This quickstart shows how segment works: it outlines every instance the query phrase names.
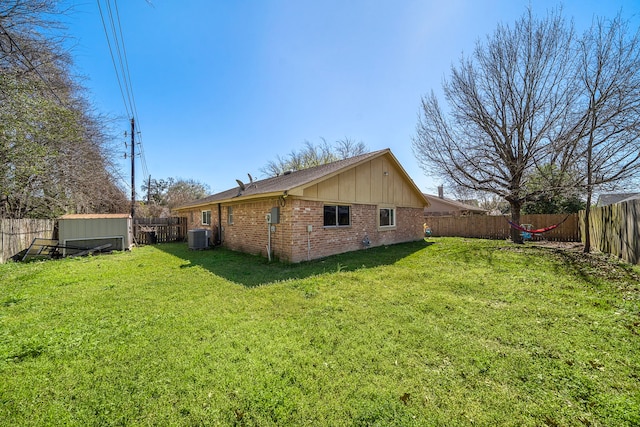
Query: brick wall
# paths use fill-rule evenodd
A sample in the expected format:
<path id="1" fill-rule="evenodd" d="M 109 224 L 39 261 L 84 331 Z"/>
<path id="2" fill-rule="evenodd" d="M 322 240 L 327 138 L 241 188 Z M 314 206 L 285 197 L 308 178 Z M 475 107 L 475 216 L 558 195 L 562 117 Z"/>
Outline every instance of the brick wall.
<path id="1" fill-rule="evenodd" d="M 198 208 L 187 211 L 183 211 L 176 214 L 177 216 L 186 217 L 187 219 L 187 230 L 202 229 L 210 230 L 210 244 L 214 243 L 216 239 L 215 233 L 217 229 L 218 221 L 218 214 L 217 205 L 205 208 Z M 207 225 L 202 224 L 202 210 L 211 210 L 211 224 Z"/>
<path id="2" fill-rule="evenodd" d="M 267 257 L 267 247 L 269 236 L 265 215 L 273 207 L 280 206 L 280 222 L 271 233 L 271 248 L 273 257 L 285 262 L 298 262 L 365 248 L 362 241 L 367 237 L 372 247 L 403 242 L 419 240 L 423 238 L 423 224 L 424 220 L 422 208 L 396 208 L 396 228 L 383 230 L 377 226 L 378 209 L 376 205 L 351 205 L 351 225 L 346 227 L 323 227 L 323 202 L 287 198 L 283 207 L 280 200 L 275 198 L 260 201 L 230 205 L 233 209 L 233 224 L 228 224 L 228 210 L 226 205 L 221 208 L 223 245 L 229 249 Z M 180 214 L 187 216 L 189 230 L 196 228 L 212 228 L 201 224 L 202 208 L 195 210 Z M 218 223 L 218 214 L 217 205 L 212 205 L 211 210 L 211 221 L 214 229 Z M 309 224 L 313 230 L 308 231 Z"/>
<path id="3" fill-rule="evenodd" d="M 288 261 L 287 247 L 284 238 L 284 230 L 288 225 L 288 216 L 284 207 L 280 207 L 280 224 L 272 224 L 274 228 L 270 233 L 265 216 L 274 207 L 279 207 L 277 198 L 260 201 L 230 205 L 233 209 L 233 224 L 229 224 L 227 219 L 228 209 L 224 205 L 222 211 L 223 245 L 229 249 L 267 257 L 267 247 L 270 235 L 272 256 Z"/>
<path id="4" fill-rule="evenodd" d="M 345 227 L 323 227 L 323 202 L 299 200 L 294 200 L 290 209 L 292 224 L 290 235 L 291 254 L 288 260 L 292 262 L 297 262 L 365 248 L 363 241 L 367 236 L 371 247 L 423 239 L 423 208 L 396 208 L 396 228 L 387 230 L 378 229 L 377 222 L 378 209 L 376 205 L 351 205 L 351 226 Z M 307 225 L 312 225 L 312 231 L 308 232 Z"/>

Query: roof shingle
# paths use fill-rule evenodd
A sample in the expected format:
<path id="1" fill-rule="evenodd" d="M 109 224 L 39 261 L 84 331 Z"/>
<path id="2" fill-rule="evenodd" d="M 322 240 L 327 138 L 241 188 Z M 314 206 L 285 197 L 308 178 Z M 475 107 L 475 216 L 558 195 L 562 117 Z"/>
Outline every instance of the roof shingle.
<path id="1" fill-rule="evenodd" d="M 257 196 L 275 193 L 281 193 L 313 182 L 319 179 L 325 178 L 338 173 L 343 170 L 354 166 L 360 163 L 379 156 L 390 151 L 389 149 L 385 149 L 376 151 L 329 163 L 301 170 L 288 172 L 277 176 L 244 184 L 244 190 L 241 190 L 239 186 L 196 200 L 175 208 L 177 210 L 204 205 L 243 196 Z"/>

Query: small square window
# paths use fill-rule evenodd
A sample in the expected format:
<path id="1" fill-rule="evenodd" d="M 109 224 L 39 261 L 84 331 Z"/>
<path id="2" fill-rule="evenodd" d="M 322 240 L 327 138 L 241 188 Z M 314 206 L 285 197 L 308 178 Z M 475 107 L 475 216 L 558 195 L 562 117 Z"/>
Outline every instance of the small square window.
<path id="1" fill-rule="evenodd" d="M 211 223 L 211 211 L 209 210 L 205 210 L 207 211 L 202 211 L 202 225 L 210 225 Z"/>
<path id="2" fill-rule="evenodd" d="M 324 205 L 324 227 L 346 226 L 350 226 L 350 206 L 342 205 Z"/>
<path id="3" fill-rule="evenodd" d="M 395 220 L 395 208 L 379 208 L 379 227 L 392 227 L 396 225 Z"/>
<path id="4" fill-rule="evenodd" d="M 335 206 L 324 206 L 324 226 L 336 226 L 337 224 L 337 207 Z"/>

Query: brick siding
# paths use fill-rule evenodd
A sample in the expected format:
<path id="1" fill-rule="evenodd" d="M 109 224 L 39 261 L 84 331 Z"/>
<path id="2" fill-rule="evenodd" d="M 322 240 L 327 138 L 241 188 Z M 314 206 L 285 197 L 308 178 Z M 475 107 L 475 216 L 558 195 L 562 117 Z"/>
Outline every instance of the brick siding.
<path id="1" fill-rule="evenodd" d="M 291 209 L 292 223 L 290 239 L 291 254 L 288 261 L 297 262 L 366 248 L 362 241 L 367 237 L 371 247 L 423 239 L 423 210 L 419 208 L 396 208 L 396 228 L 387 230 L 380 230 L 377 225 L 378 210 L 376 205 L 369 205 L 351 204 L 351 225 L 343 227 L 323 227 L 323 202 L 316 201 L 294 200 Z M 312 225 L 312 232 L 307 231 L 307 225 Z"/>
<path id="2" fill-rule="evenodd" d="M 221 206 L 222 228 L 222 245 L 230 249 L 266 257 L 269 234 L 265 216 L 274 207 L 280 207 L 280 222 L 271 233 L 271 248 L 273 257 L 286 262 L 298 262 L 366 248 L 362 241 L 367 237 L 372 247 L 423 239 L 423 224 L 424 220 L 422 208 L 396 208 L 396 227 L 386 230 L 380 229 L 377 225 L 378 210 L 376 205 L 351 204 L 351 225 L 343 227 L 323 227 L 323 202 L 297 199 L 291 197 L 286 199 L 283 206 L 282 200 L 272 199 Z M 211 207 L 211 226 L 202 226 L 201 221 L 201 211 L 206 209 L 199 208 L 182 213 L 187 217 L 188 229 L 202 228 L 215 231 L 218 224 L 218 209 L 216 204 Z M 227 206 L 233 206 L 233 224 L 227 224 Z M 308 231 L 309 224 L 313 230 Z"/>

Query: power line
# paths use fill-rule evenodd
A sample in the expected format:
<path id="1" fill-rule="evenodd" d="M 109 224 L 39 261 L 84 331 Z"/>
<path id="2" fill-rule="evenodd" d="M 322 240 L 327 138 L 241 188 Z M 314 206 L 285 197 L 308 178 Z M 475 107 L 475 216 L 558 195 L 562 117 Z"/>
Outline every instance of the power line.
<path id="1" fill-rule="evenodd" d="M 103 13 L 103 9 L 101 5 L 101 1 L 97 0 L 98 6 L 110 53 L 120 91 L 127 115 L 135 121 L 138 131 L 136 132 L 137 142 L 134 143 L 139 146 L 138 154 L 144 175 L 145 176 L 149 175 L 142 141 L 141 122 L 138 115 L 132 83 L 122 28 L 117 1 L 113 0 L 113 8 L 110 0 L 105 0 L 106 4 L 106 13 Z"/>
<path id="2" fill-rule="evenodd" d="M 123 101 L 127 114 L 127 116 L 131 116 L 129 109 L 129 105 L 126 100 L 121 82 L 116 63 L 111 44 L 111 39 L 109 36 L 109 34 L 100 2 L 100 0 L 97 0 L 97 2 L 107 42 L 117 80 L 119 86 Z"/>
<path id="3" fill-rule="evenodd" d="M 121 25 L 118 17 L 116 29 L 116 21 L 114 20 L 110 0 L 106 3 L 108 14 L 111 32 L 114 42 L 120 71 L 124 85 L 124 89 L 126 93 L 126 98 L 131 109 L 132 115 L 135 115 L 135 107 L 132 98 L 132 87 L 128 70 L 128 64 L 126 61 L 126 57 L 123 58 L 124 46 L 124 39 L 122 35 Z M 120 34 L 120 39 L 117 35 Z M 113 65 L 117 68 L 116 64 Z"/>
<path id="4" fill-rule="evenodd" d="M 117 23 L 118 31 L 120 35 L 120 40 L 122 40 L 122 55 L 125 61 L 120 60 L 121 67 L 124 75 L 126 75 L 126 79 L 129 83 L 129 88 L 127 92 L 133 115 L 138 128 L 140 128 L 140 120 L 138 114 L 134 95 L 131 84 L 130 70 L 128 66 L 128 60 L 126 51 L 126 47 L 124 43 L 124 36 L 122 32 L 122 28 L 117 1 L 114 0 L 114 5 Z M 149 175 L 145 157 L 142 136 L 142 132 L 138 132 L 137 136 L 142 169 L 145 177 Z M 114 22 L 112 17 L 113 17 L 110 5 L 109 6 L 109 12 L 112 23 Z M 114 27 L 114 36 L 117 36 L 117 34 Z M 120 51 L 118 51 L 118 55 L 120 56 Z"/>

